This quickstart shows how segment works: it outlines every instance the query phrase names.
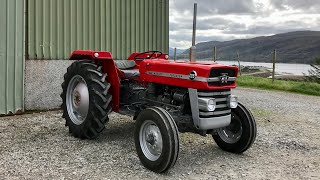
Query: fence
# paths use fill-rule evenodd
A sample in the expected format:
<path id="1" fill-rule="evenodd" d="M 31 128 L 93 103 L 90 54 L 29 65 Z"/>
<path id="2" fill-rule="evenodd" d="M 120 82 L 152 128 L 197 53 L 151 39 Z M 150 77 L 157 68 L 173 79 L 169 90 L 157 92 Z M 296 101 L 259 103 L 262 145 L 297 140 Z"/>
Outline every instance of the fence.
<path id="1" fill-rule="evenodd" d="M 241 67 L 252 68 L 262 68 L 268 70 L 272 72 L 273 70 L 273 64 L 274 50 L 266 54 L 257 55 L 251 62 L 246 60 L 242 55 L 241 51 L 237 51 L 232 54 L 227 55 L 223 55 L 219 54 L 219 50 L 215 47 L 211 52 L 203 54 L 197 53 L 197 61 L 210 62 L 216 62 L 220 64 L 232 65 L 239 66 L 239 61 Z M 284 75 L 290 75 L 299 76 L 308 75 L 311 68 L 309 61 L 303 61 L 303 60 L 299 63 L 285 63 L 279 62 L 279 59 L 287 55 L 289 55 L 284 52 L 276 52 L 275 63 L 275 76 Z M 188 51 L 176 56 L 172 56 L 171 59 L 181 61 L 185 60 L 189 60 L 189 55 Z M 208 54 L 213 54 L 209 59 Z"/>

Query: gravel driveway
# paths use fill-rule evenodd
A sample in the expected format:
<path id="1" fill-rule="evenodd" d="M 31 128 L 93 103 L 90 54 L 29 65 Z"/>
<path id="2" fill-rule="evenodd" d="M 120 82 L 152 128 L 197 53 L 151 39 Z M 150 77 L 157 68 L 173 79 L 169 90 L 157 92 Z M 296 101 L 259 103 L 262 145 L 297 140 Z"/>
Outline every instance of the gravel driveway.
<path id="1" fill-rule="evenodd" d="M 65 127 L 60 111 L 30 114 L 19 116 L 0 118 L 0 179 L 320 179 L 320 98 L 316 97 L 293 94 L 247 89 L 239 89 L 234 92 L 239 96 L 240 101 L 247 105 L 252 111 L 256 118 L 258 127 L 258 133 L 256 141 L 252 148 L 242 155 L 236 155 L 221 151 L 213 141 L 210 136 L 204 137 L 190 133 L 180 134 L 180 141 L 181 145 L 179 158 L 177 164 L 167 174 L 159 175 L 145 169 L 141 164 L 136 154 L 133 139 L 134 121 L 129 117 L 112 114 L 111 120 L 106 129 L 97 140 L 79 140 L 71 137 Z"/>

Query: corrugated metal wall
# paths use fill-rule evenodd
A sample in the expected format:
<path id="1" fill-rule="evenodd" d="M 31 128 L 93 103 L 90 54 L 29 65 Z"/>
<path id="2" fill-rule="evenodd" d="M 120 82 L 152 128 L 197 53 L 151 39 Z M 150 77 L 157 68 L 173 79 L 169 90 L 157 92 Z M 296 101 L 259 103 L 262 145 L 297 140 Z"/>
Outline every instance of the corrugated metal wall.
<path id="1" fill-rule="evenodd" d="M 0 115 L 13 113 L 14 114 L 23 112 L 24 86 L 23 84 L 24 80 L 24 0 L 0 0 Z"/>
<path id="2" fill-rule="evenodd" d="M 67 59 L 73 50 L 79 49 L 111 51 L 116 59 L 126 59 L 130 53 L 136 51 L 159 50 L 168 53 L 169 45 L 169 0 L 28 0 L 28 53 L 28 59 Z"/>

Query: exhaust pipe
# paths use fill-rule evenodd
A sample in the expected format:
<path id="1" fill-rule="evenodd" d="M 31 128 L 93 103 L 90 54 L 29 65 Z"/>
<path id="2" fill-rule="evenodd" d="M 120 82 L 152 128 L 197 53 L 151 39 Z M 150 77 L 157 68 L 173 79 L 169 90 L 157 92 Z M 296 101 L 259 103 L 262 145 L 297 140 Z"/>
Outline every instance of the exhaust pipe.
<path id="1" fill-rule="evenodd" d="M 193 24 L 193 28 L 192 43 L 192 47 L 190 49 L 190 62 L 196 62 L 196 36 L 197 20 L 197 3 L 194 3 L 194 9 Z"/>

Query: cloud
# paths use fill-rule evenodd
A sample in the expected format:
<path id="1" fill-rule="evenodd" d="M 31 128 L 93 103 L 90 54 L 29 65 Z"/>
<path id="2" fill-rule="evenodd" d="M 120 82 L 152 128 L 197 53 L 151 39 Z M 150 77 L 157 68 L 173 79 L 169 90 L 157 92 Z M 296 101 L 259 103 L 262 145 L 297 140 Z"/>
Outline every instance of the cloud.
<path id="1" fill-rule="evenodd" d="M 198 2 L 197 42 L 212 41 L 222 41 L 236 39 L 249 38 L 299 30 L 320 30 L 320 0 L 233 0 L 198 0 Z M 192 25 L 193 4 L 197 0 L 170 0 L 170 47 L 187 48 L 191 45 Z"/>
<path id="2" fill-rule="evenodd" d="M 294 9 L 303 11 L 305 13 L 315 13 L 319 12 L 320 8 L 320 0 L 270 0 L 271 5 L 275 8 L 279 10 L 283 10 Z"/>
<path id="3" fill-rule="evenodd" d="M 199 15 L 218 14 L 247 14 L 254 13 L 254 2 L 251 0 L 200 0 L 196 1 L 192 0 L 172 0 L 172 5 L 177 9 L 175 10 L 182 13 L 186 13 L 191 15 L 193 11 L 193 4 L 194 2 L 198 2 L 198 11 Z"/>
<path id="4" fill-rule="evenodd" d="M 212 17 L 214 18 L 199 19 L 197 22 L 197 30 L 201 30 L 216 29 L 224 30 L 238 28 L 245 28 L 245 23 L 238 22 L 234 22 L 234 21 L 218 17 Z M 181 21 L 179 22 L 170 22 L 170 30 L 173 31 L 177 29 L 183 29 L 188 30 L 192 29 L 193 25 L 190 21 L 185 22 Z"/>

